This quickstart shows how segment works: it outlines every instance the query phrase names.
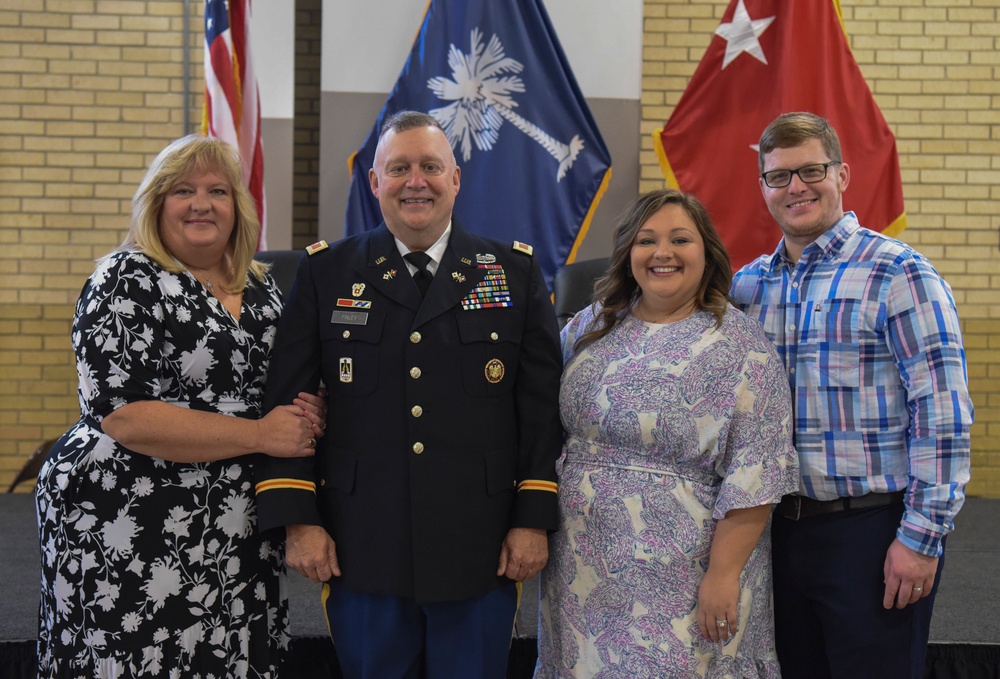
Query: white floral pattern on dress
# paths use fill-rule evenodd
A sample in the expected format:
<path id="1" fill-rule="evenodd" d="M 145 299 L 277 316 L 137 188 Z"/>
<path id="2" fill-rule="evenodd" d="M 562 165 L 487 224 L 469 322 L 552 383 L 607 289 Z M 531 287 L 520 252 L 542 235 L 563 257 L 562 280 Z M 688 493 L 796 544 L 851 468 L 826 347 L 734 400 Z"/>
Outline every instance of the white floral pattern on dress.
<path id="1" fill-rule="evenodd" d="M 282 545 L 257 536 L 251 458 L 240 458 L 201 464 L 173 463 L 129 451 L 101 432 L 100 421 L 117 407 L 136 401 L 158 399 L 183 407 L 257 419 L 281 301 L 272 278 L 245 289 L 239 322 L 188 273 L 170 274 L 139 253 L 119 253 L 101 263 L 89 279 L 77 303 L 72 338 L 77 360 L 82 419 L 56 443 L 40 473 L 36 494 L 42 557 L 42 592 L 38 649 L 40 677 L 117 679 L 127 677 L 211 678 L 233 677 L 274 678 L 290 643 Z"/>
<path id="2" fill-rule="evenodd" d="M 717 330 L 713 314 L 702 311 L 672 324 L 647 324 L 629 316 L 610 333 L 572 357 L 572 345 L 593 318 L 594 309 L 582 310 L 562 331 L 565 368 L 560 395 L 561 417 L 568 436 L 559 463 L 560 528 L 550 539 L 550 560 L 542 574 L 536 679 L 667 677 L 674 679 L 779 677 L 771 605 L 770 541 L 767 529 L 742 572 L 738 631 L 733 640 L 723 645 L 704 640 L 697 629 L 696 610 L 699 586 L 706 570 L 715 523 L 731 509 L 774 503 L 797 487 L 797 462 L 790 435 L 791 413 L 788 385 L 776 353 L 756 323 L 731 307 Z"/>

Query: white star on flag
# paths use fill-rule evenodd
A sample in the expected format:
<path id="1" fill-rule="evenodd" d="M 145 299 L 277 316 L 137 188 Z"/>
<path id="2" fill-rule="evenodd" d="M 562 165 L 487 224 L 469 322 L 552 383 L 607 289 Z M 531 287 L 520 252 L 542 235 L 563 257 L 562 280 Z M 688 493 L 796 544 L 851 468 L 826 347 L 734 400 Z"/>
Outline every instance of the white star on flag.
<path id="1" fill-rule="evenodd" d="M 727 40 L 727 45 L 722 69 L 726 68 L 730 63 L 742 53 L 746 52 L 763 63 L 768 63 L 758 40 L 759 36 L 769 27 L 776 17 L 772 16 L 764 19 L 753 20 L 747 11 L 743 0 L 739 0 L 731 23 L 720 25 L 714 33 Z"/>

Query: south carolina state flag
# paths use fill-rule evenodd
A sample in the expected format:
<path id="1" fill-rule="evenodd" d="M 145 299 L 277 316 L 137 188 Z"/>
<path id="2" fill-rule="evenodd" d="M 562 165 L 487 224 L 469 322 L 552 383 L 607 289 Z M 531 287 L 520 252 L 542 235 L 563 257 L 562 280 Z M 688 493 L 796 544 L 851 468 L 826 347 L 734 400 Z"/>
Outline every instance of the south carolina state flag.
<path id="1" fill-rule="evenodd" d="M 757 144 L 765 127 L 781 113 L 807 110 L 827 118 L 840 135 L 845 162 L 851 166 L 851 182 L 844 196 L 844 209 L 855 211 L 864 226 L 896 236 L 906 225 L 896 143 L 850 51 L 837 0 L 732 0 L 709 47 L 664 129 L 652 135 L 668 184 L 698 197 L 707 207 L 737 269 L 761 254 L 772 253 L 782 235 L 765 206 L 758 183 Z"/>
<path id="2" fill-rule="evenodd" d="M 261 225 L 258 250 L 266 250 L 264 177 L 264 164 L 260 126 L 261 122 L 259 95 L 253 67 L 250 43 L 251 0 L 205 0 L 205 36 L 204 67 L 206 88 L 203 112 L 202 131 L 205 135 L 222 139 L 239 149 L 243 164 L 244 179 L 255 202 Z"/>
<path id="3" fill-rule="evenodd" d="M 557 270 L 575 253 L 574 246 L 585 235 L 591 216 L 610 178 L 611 159 L 540 0 L 431 0 L 408 60 L 362 148 L 353 158 L 351 185 L 346 217 L 347 236 L 375 228 L 383 221 L 377 201 L 371 193 L 368 177 L 383 120 L 402 109 L 417 110 L 433 114 L 446 130 L 463 174 L 454 212 L 457 219 L 467 229 L 489 237 L 531 244 L 549 286 Z"/>

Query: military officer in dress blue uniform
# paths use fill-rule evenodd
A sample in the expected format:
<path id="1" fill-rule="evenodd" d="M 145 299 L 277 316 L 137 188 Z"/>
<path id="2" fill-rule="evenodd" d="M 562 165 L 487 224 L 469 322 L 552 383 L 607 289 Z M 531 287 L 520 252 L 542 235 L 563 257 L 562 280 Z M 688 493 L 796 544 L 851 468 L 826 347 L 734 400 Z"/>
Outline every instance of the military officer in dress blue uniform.
<path id="1" fill-rule="evenodd" d="M 561 364 L 557 325 L 547 289 L 529 246 L 486 239 L 467 232 L 451 218 L 461 174 L 446 136 L 433 116 L 402 111 L 384 124 L 369 181 L 385 218 L 381 227 L 330 246 L 318 242 L 302 260 L 278 329 L 264 406 L 270 409 L 324 383 L 329 393 L 328 435 L 319 441 L 315 459 L 264 464 L 259 471 L 257 493 L 260 530 L 285 528 L 287 564 L 323 586 L 332 636 L 345 677 L 455 679 L 504 678 L 519 581 L 535 576 L 548 559 L 547 532 L 557 526 L 555 461 L 561 448 L 558 396 Z"/>

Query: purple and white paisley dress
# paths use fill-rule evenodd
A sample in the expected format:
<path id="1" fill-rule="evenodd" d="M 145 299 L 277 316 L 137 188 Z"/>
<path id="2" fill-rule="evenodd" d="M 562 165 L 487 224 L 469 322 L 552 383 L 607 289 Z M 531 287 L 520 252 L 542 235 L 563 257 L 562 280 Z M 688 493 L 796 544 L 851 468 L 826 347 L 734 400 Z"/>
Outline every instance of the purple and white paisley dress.
<path id="1" fill-rule="evenodd" d="M 42 587 L 38 649 L 40 677 L 103 679 L 158 677 L 173 679 L 274 678 L 290 643 L 284 581 L 283 546 L 257 534 L 252 468 L 248 457 L 198 464 L 173 463 L 127 450 L 102 432 L 100 421 L 117 407 L 139 400 L 160 399 L 182 407 L 257 419 L 281 301 L 272 277 L 245 290 L 239 322 L 188 273 L 168 273 L 142 254 L 117 254 L 101 263 L 88 280 L 77 303 L 72 336 L 77 362 L 82 419 L 56 443 L 40 473 L 36 496 L 41 545 Z"/>
<path id="2" fill-rule="evenodd" d="M 593 308 L 580 312 L 562 332 L 565 365 L 560 394 L 560 410 L 567 437 L 560 465 L 560 527 L 550 541 L 550 560 L 542 575 L 536 679 L 579 677 L 600 679 L 730 677 L 743 679 L 781 676 L 774 648 L 769 529 L 765 531 L 741 575 L 738 634 L 726 644 L 705 641 L 697 631 L 696 610 L 699 585 L 706 571 L 715 524 L 730 510 L 775 503 L 797 487 L 797 460 L 791 440 L 791 407 L 788 384 L 778 356 L 755 322 L 731 307 L 719 329 L 712 314 L 700 311 L 681 321 L 662 325 L 645 323 L 629 315 L 610 333 L 573 356 L 572 345 L 593 318 Z"/>

